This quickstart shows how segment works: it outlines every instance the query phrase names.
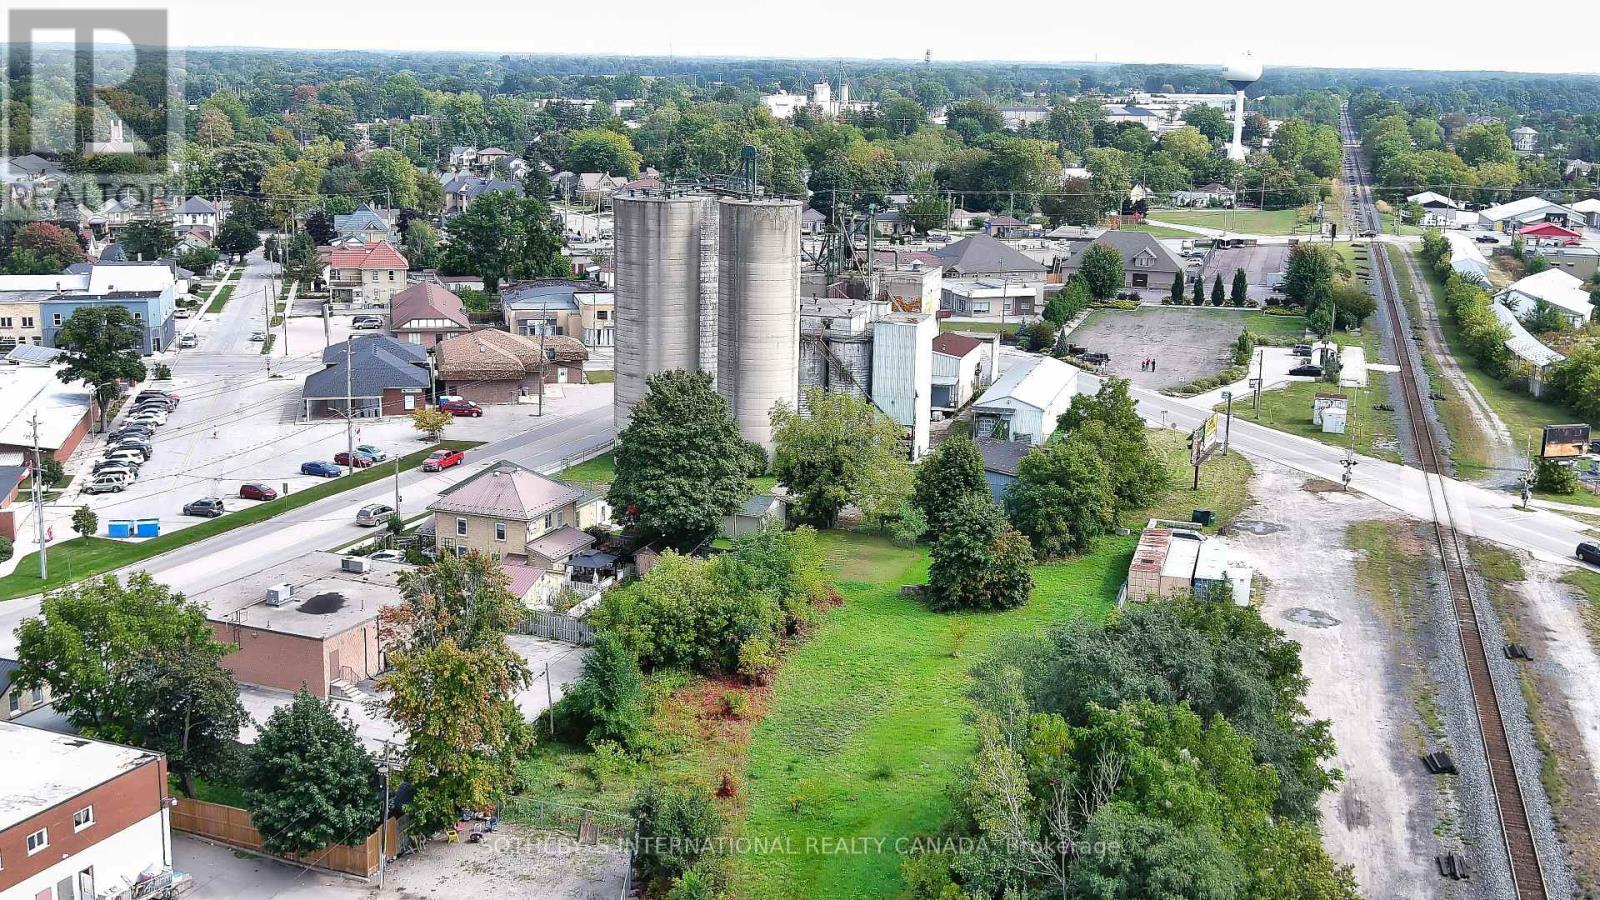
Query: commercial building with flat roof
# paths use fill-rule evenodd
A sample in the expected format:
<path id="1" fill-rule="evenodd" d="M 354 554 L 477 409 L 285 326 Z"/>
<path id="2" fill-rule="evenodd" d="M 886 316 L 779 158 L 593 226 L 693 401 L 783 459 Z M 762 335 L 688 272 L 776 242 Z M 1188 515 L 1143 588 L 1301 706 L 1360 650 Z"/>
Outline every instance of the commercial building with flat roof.
<path id="1" fill-rule="evenodd" d="M 72 900 L 117 896 L 147 873 L 170 876 L 171 846 L 167 806 L 167 767 L 164 755 L 135 748 L 0 721 L 0 895 L 5 900 Z"/>
<path id="2" fill-rule="evenodd" d="M 335 682 L 353 685 L 379 674 L 385 667 L 384 649 L 379 640 L 377 618 L 381 609 L 402 602 L 397 578 L 408 566 L 354 557 L 349 565 L 340 554 L 316 551 L 242 577 L 192 597 L 205 606 L 216 639 L 240 648 L 222 659 L 223 664 L 240 682 L 293 692 L 303 686 L 317 696 L 326 698 Z"/>

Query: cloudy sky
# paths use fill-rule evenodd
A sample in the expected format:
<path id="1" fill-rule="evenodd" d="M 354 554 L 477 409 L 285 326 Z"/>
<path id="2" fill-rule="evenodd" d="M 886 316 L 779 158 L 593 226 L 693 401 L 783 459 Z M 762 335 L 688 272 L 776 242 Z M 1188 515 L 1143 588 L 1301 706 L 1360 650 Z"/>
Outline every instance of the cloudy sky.
<path id="1" fill-rule="evenodd" d="M 538 2 L 470 4 L 419 0 L 344 3 L 315 0 L 168 0 L 174 42 L 182 45 L 411 50 L 454 50 L 520 53 L 556 52 L 845 58 L 921 58 L 926 49 L 938 60 L 1113 61 L 1212 64 L 1247 49 L 1267 65 L 1582 72 L 1600 72 L 1600 58 L 1587 38 L 1600 26 L 1600 3 L 1568 4 L 1541 20 L 1546 27 L 1511 33 L 1494 27 L 1512 16 L 1502 1 L 1455 0 L 1446 12 L 1431 3 L 1355 0 L 1330 5 L 1258 0 L 1211 3 L 1147 0 L 1134 4 L 1071 2 L 996 4 L 943 0 L 888 4 L 815 0 L 779 4 L 747 0 L 610 0 L 597 4 Z M 147 7 L 158 4 L 102 0 L 78 5 Z M 57 0 L 21 0 L 24 7 L 72 6 Z"/>

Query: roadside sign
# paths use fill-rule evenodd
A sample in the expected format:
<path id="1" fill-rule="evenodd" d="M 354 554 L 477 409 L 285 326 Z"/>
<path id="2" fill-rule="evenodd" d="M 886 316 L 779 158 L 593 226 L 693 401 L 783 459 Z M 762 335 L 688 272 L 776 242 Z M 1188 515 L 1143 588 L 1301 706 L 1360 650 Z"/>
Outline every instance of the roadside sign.
<path id="1" fill-rule="evenodd" d="M 1261 384 L 1261 379 L 1257 378 L 1249 378 L 1248 385 L 1249 389 L 1254 390 L 1260 388 Z"/>
<path id="2" fill-rule="evenodd" d="M 1198 466 L 1204 462 L 1217 448 L 1220 436 L 1220 415 L 1213 413 L 1190 435 L 1191 465 Z"/>
<path id="3" fill-rule="evenodd" d="M 1543 459 L 1569 459 L 1581 457 L 1587 452 L 1590 436 L 1590 426 L 1586 424 L 1568 424 L 1566 425 L 1547 425 L 1543 427 L 1540 456 Z"/>

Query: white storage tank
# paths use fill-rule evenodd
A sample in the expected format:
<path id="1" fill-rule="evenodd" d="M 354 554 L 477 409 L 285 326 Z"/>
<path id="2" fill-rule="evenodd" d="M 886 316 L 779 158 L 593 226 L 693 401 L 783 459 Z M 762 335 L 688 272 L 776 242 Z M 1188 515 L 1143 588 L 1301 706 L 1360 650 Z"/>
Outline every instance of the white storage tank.
<path id="1" fill-rule="evenodd" d="M 615 246 L 615 370 L 614 407 L 617 429 L 625 428 L 633 406 L 644 396 L 647 376 L 674 369 L 714 369 L 715 359 L 702 355 L 702 324 L 716 295 L 716 272 L 703 246 L 715 209 L 712 198 L 694 195 L 637 194 L 618 194 L 613 198 Z"/>
<path id="2" fill-rule="evenodd" d="M 721 199 L 718 234 L 717 383 L 746 439 L 772 449 L 771 411 L 779 401 L 796 407 L 798 398 L 800 247 L 801 203 L 792 199 Z"/>

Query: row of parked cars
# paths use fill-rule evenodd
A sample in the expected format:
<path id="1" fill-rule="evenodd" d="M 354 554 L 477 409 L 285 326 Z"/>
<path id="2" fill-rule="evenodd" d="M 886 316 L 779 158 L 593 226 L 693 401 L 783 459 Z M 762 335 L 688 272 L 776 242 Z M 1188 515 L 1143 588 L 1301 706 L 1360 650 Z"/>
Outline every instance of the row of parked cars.
<path id="1" fill-rule="evenodd" d="M 103 458 L 94 464 L 89 482 L 83 487 L 84 493 L 121 492 L 137 478 L 140 468 L 154 453 L 154 430 L 164 425 L 172 411 L 176 409 L 180 401 L 179 396 L 165 391 L 152 389 L 143 391 L 134 398 L 132 407 L 123 423 L 109 435 Z"/>

